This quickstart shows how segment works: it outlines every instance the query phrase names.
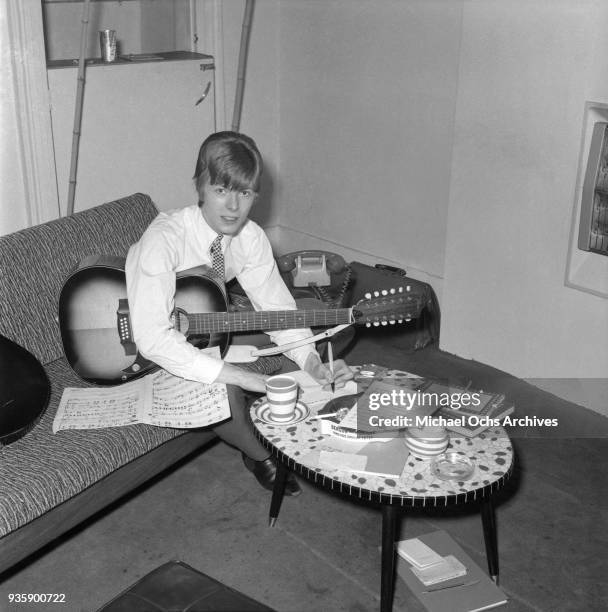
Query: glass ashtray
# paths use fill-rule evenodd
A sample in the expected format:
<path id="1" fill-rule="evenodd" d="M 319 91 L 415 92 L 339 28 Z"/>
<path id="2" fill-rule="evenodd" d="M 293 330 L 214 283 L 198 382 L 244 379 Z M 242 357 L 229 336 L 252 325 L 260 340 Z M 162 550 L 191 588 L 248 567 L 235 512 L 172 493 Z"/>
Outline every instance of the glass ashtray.
<path id="1" fill-rule="evenodd" d="M 438 456 L 431 462 L 431 472 L 441 480 L 447 480 L 464 481 L 470 479 L 474 472 L 474 465 L 469 458 L 462 454 L 457 452 L 448 452 Z"/>

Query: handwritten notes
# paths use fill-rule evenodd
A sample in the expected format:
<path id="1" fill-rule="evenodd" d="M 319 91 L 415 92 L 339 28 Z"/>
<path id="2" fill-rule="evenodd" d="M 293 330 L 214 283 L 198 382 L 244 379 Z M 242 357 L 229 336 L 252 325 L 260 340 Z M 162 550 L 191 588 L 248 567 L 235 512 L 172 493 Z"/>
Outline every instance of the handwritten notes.
<path id="1" fill-rule="evenodd" d="M 162 369 L 152 374 L 119 386 L 100 388 L 65 388 L 53 425 L 53 432 L 71 429 L 93 429 L 123 426 L 142 423 L 165 427 L 180 428 L 192 428 L 208 426 L 231 417 L 225 384 L 218 383 L 206 384 L 175 377 Z"/>

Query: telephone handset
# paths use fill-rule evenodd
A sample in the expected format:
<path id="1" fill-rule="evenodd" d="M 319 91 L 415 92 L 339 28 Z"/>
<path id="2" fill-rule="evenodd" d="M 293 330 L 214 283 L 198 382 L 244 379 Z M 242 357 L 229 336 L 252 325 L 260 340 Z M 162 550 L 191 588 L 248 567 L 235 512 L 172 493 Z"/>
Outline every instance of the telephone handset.
<path id="1" fill-rule="evenodd" d="M 331 286 L 332 282 L 330 274 L 340 274 L 346 267 L 346 263 L 340 255 L 330 252 L 310 250 L 290 253 L 282 256 L 276 261 L 281 272 L 286 273 L 291 272 L 293 287 L 306 287 L 315 286 L 320 287 Z"/>
<path id="2" fill-rule="evenodd" d="M 329 252 L 317 250 L 308 250 L 290 253 L 277 258 L 277 263 L 282 276 L 294 296 L 300 299 L 312 298 L 323 301 L 329 308 L 337 308 L 342 307 L 347 299 L 351 281 L 351 269 L 340 255 Z"/>

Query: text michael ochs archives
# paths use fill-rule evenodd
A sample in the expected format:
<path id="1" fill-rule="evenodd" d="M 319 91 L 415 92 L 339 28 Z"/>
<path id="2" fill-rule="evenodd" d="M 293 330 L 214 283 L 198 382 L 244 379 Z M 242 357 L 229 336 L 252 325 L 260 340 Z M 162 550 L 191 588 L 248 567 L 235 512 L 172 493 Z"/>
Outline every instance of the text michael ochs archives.
<path id="1" fill-rule="evenodd" d="M 391 427 L 442 427 L 467 426 L 472 427 L 483 426 L 488 427 L 501 426 L 537 426 L 554 427 L 558 426 L 558 418 L 539 418 L 535 416 L 515 417 L 508 415 L 500 419 L 482 415 L 470 414 L 469 410 L 473 411 L 481 405 L 482 399 L 481 394 L 477 392 L 451 393 L 441 393 L 418 391 L 413 392 L 403 389 L 395 389 L 389 392 L 371 393 L 367 396 L 368 406 L 362 406 L 363 410 L 368 407 L 370 413 L 367 417 L 369 426 L 376 428 Z M 456 412 L 462 408 L 467 413 L 457 416 L 447 416 L 442 414 L 424 415 L 408 415 L 407 412 L 421 407 L 429 407 L 439 409 L 443 407 Z"/>

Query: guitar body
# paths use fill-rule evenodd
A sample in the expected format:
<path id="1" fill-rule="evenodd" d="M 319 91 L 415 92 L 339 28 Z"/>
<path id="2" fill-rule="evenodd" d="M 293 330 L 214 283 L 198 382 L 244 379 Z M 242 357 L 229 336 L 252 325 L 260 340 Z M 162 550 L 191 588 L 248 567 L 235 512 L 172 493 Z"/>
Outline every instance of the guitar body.
<path id="1" fill-rule="evenodd" d="M 127 297 L 124 258 L 109 256 L 93 256 L 83 260 L 76 270 L 68 277 L 61 291 L 59 303 L 59 322 L 64 352 L 69 363 L 78 376 L 87 381 L 104 385 L 116 385 L 148 373 L 158 366 L 138 355 L 134 343 L 120 340 L 118 312 L 122 307 L 126 308 Z M 227 300 L 224 288 L 218 284 L 203 265 L 177 274 L 175 304 L 175 327 L 184 333 L 190 343 L 199 348 L 218 346 L 222 355 L 226 352 L 229 341 L 229 333 L 188 334 L 186 312 L 226 312 Z"/>
<path id="2" fill-rule="evenodd" d="M 50 395 L 50 383 L 42 366 L 33 355 L 23 348 L 5 337 L 0 335 L 0 446 L 10 444 L 28 432 L 38 421 L 46 408 Z"/>

